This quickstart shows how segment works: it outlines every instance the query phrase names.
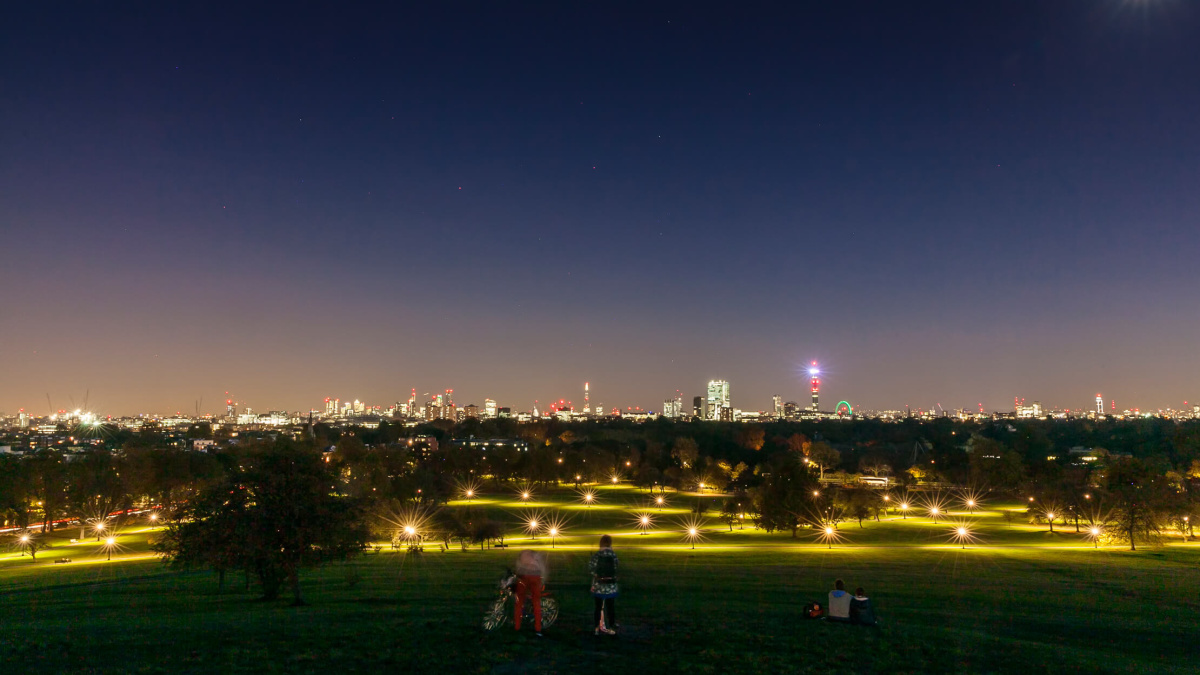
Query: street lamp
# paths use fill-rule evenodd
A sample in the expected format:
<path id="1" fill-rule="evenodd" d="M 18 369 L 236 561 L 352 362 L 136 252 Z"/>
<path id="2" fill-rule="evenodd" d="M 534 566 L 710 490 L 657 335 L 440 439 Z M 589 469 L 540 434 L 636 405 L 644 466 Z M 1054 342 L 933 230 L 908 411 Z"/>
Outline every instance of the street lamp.
<path id="1" fill-rule="evenodd" d="M 901 504 L 900 508 L 902 512 L 902 519 L 906 519 L 906 515 L 909 508 L 909 503 L 905 502 Z"/>
<path id="2" fill-rule="evenodd" d="M 115 545 L 115 538 L 109 536 L 105 541 L 107 552 L 108 553 L 107 560 L 111 562 L 111 556 L 112 550 Z"/>
<path id="3" fill-rule="evenodd" d="M 1049 523 L 1050 533 L 1053 533 L 1053 523 L 1056 515 L 1052 512 L 1047 512 L 1046 517 Z"/>
<path id="4" fill-rule="evenodd" d="M 646 530 L 651 524 L 651 518 L 647 515 L 642 515 L 639 519 L 639 525 L 642 530 L 641 535 L 646 535 Z"/>
<path id="5" fill-rule="evenodd" d="M 552 544 L 552 548 L 554 548 L 554 541 L 559 532 L 558 528 L 552 526 L 549 530 L 549 534 L 551 537 Z"/>
<path id="6" fill-rule="evenodd" d="M 937 517 L 939 514 L 939 509 L 936 505 L 930 508 L 930 513 L 932 517 L 934 523 L 936 523 Z"/>
<path id="7" fill-rule="evenodd" d="M 691 541 L 691 547 L 693 551 L 695 548 L 695 541 L 698 536 L 698 530 L 694 527 L 690 527 L 688 530 L 688 535 Z"/>
<path id="8" fill-rule="evenodd" d="M 663 507 L 665 501 L 663 497 L 662 496 L 658 496 L 655 500 L 656 505 L 658 506 L 660 510 L 661 510 L 662 505 Z"/>
<path id="9" fill-rule="evenodd" d="M 831 526 L 825 526 L 824 530 L 828 546 L 828 550 L 832 548 L 832 543 L 834 536 L 834 528 Z"/>
<path id="10" fill-rule="evenodd" d="M 531 533 L 531 539 L 536 540 L 536 532 L 538 528 L 539 524 L 536 519 L 530 519 L 527 525 L 527 529 L 529 529 Z"/>
<path id="11" fill-rule="evenodd" d="M 965 551 L 965 544 L 969 533 L 966 527 L 958 527 L 956 531 L 958 537 L 962 543 L 962 547 Z"/>

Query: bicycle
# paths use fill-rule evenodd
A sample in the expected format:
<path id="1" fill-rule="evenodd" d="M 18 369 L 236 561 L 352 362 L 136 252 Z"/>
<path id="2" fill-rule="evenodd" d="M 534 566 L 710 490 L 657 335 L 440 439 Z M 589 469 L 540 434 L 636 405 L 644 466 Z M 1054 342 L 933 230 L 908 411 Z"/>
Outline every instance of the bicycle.
<path id="1" fill-rule="evenodd" d="M 511 570 L 507 570 L 505 575 L 499 583 L 499 592 L 498 596 L 484 616 L 483 627 L 486 631 L 491 631 L 504 625 L 511 625 L 513 620 L 510 609 L 514 605 L 517 576 Z M 553 625 L 557 618 L 559 610 L 557 600 L 548 592 L 544 590 L 541 595 L 542 623 L 543 630 Z M 533 621 L 533 612 L 532 601 L 525 604 L 522 621 Z"/>

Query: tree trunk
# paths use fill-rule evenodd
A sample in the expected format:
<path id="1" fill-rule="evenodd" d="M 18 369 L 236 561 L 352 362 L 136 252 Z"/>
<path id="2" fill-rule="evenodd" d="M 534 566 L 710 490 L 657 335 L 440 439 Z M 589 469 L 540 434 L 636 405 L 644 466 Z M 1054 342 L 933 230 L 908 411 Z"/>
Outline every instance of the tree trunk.
<path id="1" fill-rule="evenodd" d="M 1135 520 L 1131 517 L 1130 524 L 1128 530 L 1128 534 L 1130 539 L 1131 551 L 1136 551 L 1136 547 L 1134 538 L 1135 524 Z"/>
<path id="2" fill-rule="evenodd" d="M 277 571 L 260 563 L 258 573 L 263 592 L 262 600 L 269 601 L 277 599 L 279 594 L 280 580 Z"/>
<path id="3" fill-rule="evenodd" d="M 307 604 L 302 597 L 298 573 L 298 569 L 293 566 L 290 570 L 288 575 L 290 584 L 292 587 L 294 597 L 293 606 L 303 606 Z"/>

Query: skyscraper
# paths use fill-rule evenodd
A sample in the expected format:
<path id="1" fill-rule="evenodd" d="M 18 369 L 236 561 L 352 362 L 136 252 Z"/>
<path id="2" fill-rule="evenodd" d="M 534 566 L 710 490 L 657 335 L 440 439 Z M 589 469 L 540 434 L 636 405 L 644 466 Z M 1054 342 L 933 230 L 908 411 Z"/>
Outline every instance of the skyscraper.
<path id="1" fill-rule="evenodd" d="M 706 403 L 706 419 L 718 420 L 722 419 L 722 412 L 724 408 L 731 408 L 730 386 L 729 382 L 723 380 L 711 381 L 708 384 Z"/>
<path id="2" fill-rule="evenodd" d="M 668 399 L 663 401 L 662 417 L 672 419 L 679 417 L 681 410 L 681 401 L 678 399 Z"/>
<path id="3" fill-rule="evenodd" d="M 809 369 L 809 373 L 811 377 L 811 409 L 814 413 L 819 411 L 819 369 L 816 361 L 813 361 Z"/>
<path id="4" fill-rule="evenodd" d="M 498 413 L 496 401 L 491 399 L 485 399 L 484 414 L 485 418 L 490 419 L 495 419 Z"/>
<path id="5" fill-rule="evenodd" d="M 773 398 L 774 415 L 776 419 L 784 419 L 784 406 L 782 396 L 776 394 Z"/>
<path id="6" fill-rule="evenodd" d="M 693 403 L 692 416 L 697 419 L 705 419 L 705 412 L 704 397 L 700 396 L 695 396 L 693 399 Z"/>
<path id="7" fill-rule="evenodd" d="M 1103 398 L 1099 392 L 1096 396 L 1096 411 L 1097 415 L 1103 415 Z"/>

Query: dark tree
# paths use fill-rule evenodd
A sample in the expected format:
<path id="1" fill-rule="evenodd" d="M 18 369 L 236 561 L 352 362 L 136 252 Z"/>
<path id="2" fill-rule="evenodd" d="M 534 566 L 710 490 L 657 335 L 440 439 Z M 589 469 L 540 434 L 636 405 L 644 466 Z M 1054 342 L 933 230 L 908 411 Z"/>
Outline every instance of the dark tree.
<path id="1" fill-rule="evenodd" d="M 1166 480 L 1152 471 L 1143 461 L 1133 458 L 1120 458 L 1109 465 L 1107 472 L 1107 490 L 1113 526 L 1123 539 L 1128 539 L 1131 550 L 1136 550 L 1136 542 L 1139 537 L 1144 541 L 1152 540 L 1158 534 L 1168 499 Z"/>
<path id="2" fill-rule="evenodd" d="M 226 483 L 201 496 L 202 511 L 191 513 L 192 521 L 176 524 L 157 548 L 170 563 L 206 565 L 220 571 L 226 562 L 257 574 L 266 600 L 276 599 L 283 582 L 292 588 L 295 605 L 305 604 L 300 590 L 300 569 L 347 558 L 363 550 L 370 538 L 363 501 L 342 495 L 329 467 L 315 451 L 276 448 L 245 458 L 244 467 L 235 471 Z"/>
<path id="3" fill-rule="evenodd" d="M 758 515 L 758 524 L 767 531 L 790 530 L 794 539 L 801 524 L 807 520 L 805 514 L 810 514 L 814 511 L 813 492 L 819 487 L 809 469 L 794 455 L 784 455 L 776 458 L 763 473 L 763 484 L 753 492 L 755 505 Z"/>

